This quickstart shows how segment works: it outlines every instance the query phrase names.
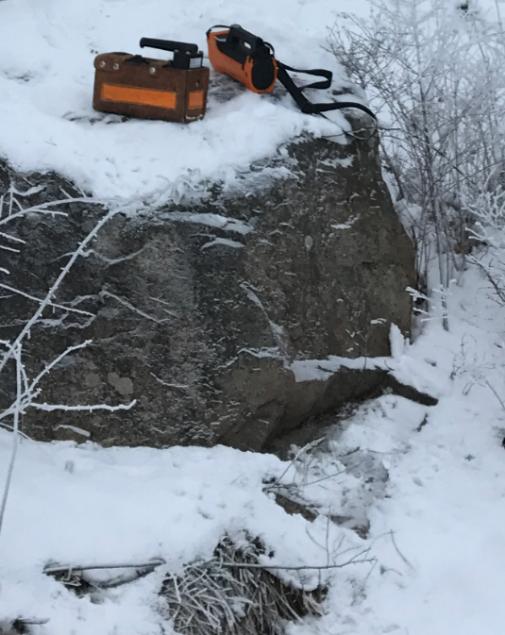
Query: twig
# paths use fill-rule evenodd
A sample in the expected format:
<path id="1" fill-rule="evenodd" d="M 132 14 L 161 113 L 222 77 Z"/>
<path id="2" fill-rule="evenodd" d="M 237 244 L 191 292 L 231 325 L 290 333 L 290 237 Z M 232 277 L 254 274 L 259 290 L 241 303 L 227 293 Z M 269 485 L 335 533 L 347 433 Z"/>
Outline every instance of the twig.
<path id="1" fill-rule="evenodd" d="M 7 503 L 17 452 L 19 441 L 20 402 L 21 392 L 21 347 L 19 343 L 15 349 L 16 375 L 16 406 L 14 410 L 13 436 L 12 443 L 11 455 L 3 490 L 2 498 L 0 508 L 0 536 L 2 531 Z"/>
<path id="2" fill-rule="evenodd" d="M 58 215 L 67 215 L 67 213 L 51 209 L 53 207 L 79 202 L 82 203 L 97 204 L 101 201 L 88 197 L 80 197 L 76 198 L 68 198 L 35 205 L 28 208 L 22 208 L 20 204 L 16 201 L 16 205 L 20 208 L 18 212 L 12 212 L 12 206 L 10 209 L 8 215 L 0 220 L 0 225 L 3 225 L 15 219 L 31 213 L 36 213 Z"/>
<path id="3" fill-rule="evenodd" d="M 48 302 L 46 306 L 59 309 L 70 313 L 74 313 L 82 315 L 89 317 L 97 317 L 93 313 L 86 311 L 78 309 L 73 308 L 68 306 L 52 302 Z M 0 282 L 0 287 L 10 292 L 21 296 L 31 300 L 37 303 L 42 303 L 44 300 L 32 295 L 28 293 Z"/>
<path id="4" fill-rule="evenodd" d="M 50 304 L 56 292 L 76 261 L 82 254 L 88 245 L 97 235 L 102 228 L 117 212 L 117 210 L 111 210 L 100 219 L 100 220 L 81 242 L 77 248 L 70 257 L 68 261 L 49 290 L 46 296 L 32 316 L 27 322 L 16 338 L 10 345 L 7 351 L 0 362 L 0 372 L 1 372 L 17 347 L 30 332 L 32 328 L 42 315 L 47 306 Z"/>
<path id="5" fill-rule="evenodd" d="M 30 402 L 29 406 L 38 410 L 49 412 L 57 411 L 74 412 L 87 412 L 104 411 L 113 412 L 123 410 L 129 410 L 136 404 L 137 400 L 133 400 L 126 404 L 120 404 L 112 406 L 107 404 L 74 405 L 40 403 L 36 402 Z"/>
<path id="6" fill-rule="evenodd" d="M 370 552 L 370 547 L 343 562 L 337 564 L 315 565 L 270 565 L 258 563 L 251 563 L 239 562 L 235 563 L 231 562 L 224 562 L 220 563 L 223 567 L 236 568 L 247 568 L 271 570 L 306 571 L 312 570 L 317 571 L 336 569 L 342 568 L 352 564 L 357 564 L 376 561 L 376 557 L 361 558 Z"/>
<path id="7" fill-rule="evenodd" d="M 137 563 L 117 563 L 74 565 L 68 564 L 69 565 L 50 564 L 44 567 L 43 572 L 46 574 L 55 574 L 69 572 L 76 572 L 92 570 L 114 569 L 135 568 L 153 568 L 166 564 L 166 561 L 162 558 L 155 558 L 149 561 Z"/>
<path id="8" fill-rule="evenodd" d="M 391 538 L 392 543 L 397 553 L 402 560 L 411 570 L 415 570 L 415 568 L 413 564 L 408 560 L 400 550 L 396 542 L 395 535 L 393 531 L 390 531 L 389 534 Z"/>
<path id="9" fill-rule="evenodd" d="M 484 380 L 485 385 L 489 388 L 496 398 L 500 404 L 503 411 L 504 410 L 505 412 L 505 404 L 502 398 L 501 398 L 496 390 L 488 380 Z"/>

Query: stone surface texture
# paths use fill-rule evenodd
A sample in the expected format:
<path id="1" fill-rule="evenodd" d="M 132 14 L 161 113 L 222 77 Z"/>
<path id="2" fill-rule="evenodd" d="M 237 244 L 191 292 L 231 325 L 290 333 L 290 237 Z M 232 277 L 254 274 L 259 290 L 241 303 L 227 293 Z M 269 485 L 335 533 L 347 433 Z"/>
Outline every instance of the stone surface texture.
<path id="1" fill-rule="evenodd" d="M 61 404 L 126 403 L 135 398 L 137 404 L 129 411 L 76 413 L 27 410 L 23 418 L 23 431 L 36 438 L 90 440 L 109 445 L 229 444 L 239 448 L 261 450 L 343 404 L 370 394 L 385 379 L 382 373 L 351 370 L 328 373 L 327 379 L 300 381 L 289 366 L 294 360 L 389 355 L 388 333 L 392 321 L 408 334 L 411 309 L 406 287 L 415 285 L 414 249 L 396 215 L 380 173 L 376 138 L 339 145 L 330 140 L 305 138 L 280 149 L 278 155 L 252 167 L 237 190 L 224 192 L 219 185 L 208 186 L 206 196 L 131 215 L 118 212 L 99 234 L 84 258 L 80 258 L 56 294 L 54 302 L 90 313 L 83 315 L 52 307 L 33 329 L 23 357 L 32 375 L 69 346 L 91 339 L 89 346 L 66 357 L 46 378 L 36 401 Z M 78 201 L 54 207 L 68 216 L 31 213 L 11 222 L 10 229 L 25 242 L 18 253 L 2 252 L 0 264 L 12 271 L 3 281 L 32 296 L 42 298 L 72 251 L 105 211 L 101 205 Z M 55 175 L 19 175 L 3 163 L 0 169 L 0 195 L 4 194 L 4 215 L 11 190 L 22 207 L 83 195 Z M 36 301 L 4 290 L 0 305 L 0 339 L 12 338 L 36 307 Z M 3 401 L 12 397 L 12 386 L 1 385 Z"/>

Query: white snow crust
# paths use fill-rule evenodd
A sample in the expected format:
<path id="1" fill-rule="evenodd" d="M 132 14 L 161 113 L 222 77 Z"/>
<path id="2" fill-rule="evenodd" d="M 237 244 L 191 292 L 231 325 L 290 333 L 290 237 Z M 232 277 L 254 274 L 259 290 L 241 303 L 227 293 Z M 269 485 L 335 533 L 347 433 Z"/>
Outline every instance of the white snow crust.
<path id="1" fill-rule="evenodd" d="M 438 406 L 427 407 L 388 393 L 363 405 L 349 420 L 331 422 L 317 460 L 284 461 L 267 454 L 254 454 L 226 448 L 100 448 L 91 443 L 38 443 L 25 439 L 20 445 L 0 546 L 0 621 L 21 616 L 48 619 L 47 624 L 34 628 L 34 635 L 159 635 L 158 592 L 163 576 L 198 558 L 208 558 L 222 535 L 244 529 L 261 537 L 275 553 L 270 564 L 302 565 L 336 564 L 355 550 L 370 548 L 370 562 L 324 572 L 322 582 L 331 582 L 322 619 L 309 618 L 288 627 L 289 635 L 503 635 L 505 628 L 504 580 L 505 560 L 505 411 L 503 405 L 505 332 L 502 308 L 496 306 L 483 275 L 471 267 L 448 297 L 451 332 L 442 331 L 436 305 L 413 345 L 392 333 L 392 357 L 372 360 L 339 358 L 296 361 L 289 366 L 299 381 L 323 379 L 340 368 L 362 368 L 365 363 L 390 370 L 400 380 L 439 398 Z M 274 43 L 280 59 L 297 66 L 332 66 L 321 45 L 336 10 L 362 10 L 365 2 L 348 0 L 259 0 L 240 4 L 229 0 L 145 1 L 123 0 L 0 0 L 0 154 L 21 170 L 57 170 L 100 198 L 123 203 L 161 202 L 196 187 L 202 179 L 221 179 L 231 187 L 252 161 L 274 153 L 278 146 L 299 133 L 336 134 L 347 124 L 339 114 L 333 123 L 301 115 L 287 96 L 259 97 L 235 87 L 227 104 L 211 94 L 207 119 L 187 126 L 102 117 L 91 110 L 94 53 L 115 49 L 138 52 L 136 44 L 141 35 L 193 40 L 204 46 L 204 31 L 212 24 L 238 22 Z M 98 604 L 73 592 L 41 572 L 47 563 L 92 564 L 137 562 L 161 556 L 167 564 L 139 581 L 106 592 Z M 263 488 L 273 478 L 298 490 L 324 513 L 370 521 L 367 539 L 320 516 L 311 523 L 298 514 L 288 515 Z M 229 230 L 228 248 L 251 229 L 244 223 L 216 215 L 194 218 L 181 212 L 177 222 L 204 222 Z M 12 436 L 0 427 L 0 488 L 9 459 Z M 390 479 L 382 485 L 369 481 L 368 465 L 387 469 Z M 346 467 L 347 456 L 363 456 L 363 473 Z M 319 580 L 309 570 L 302 579 L 309 588 Z M 249 351 L 259 356 L 279 354 L 274 350 Z M 164 623 L 165 635 L 173 635 L 170 624 Z"/>
<path id="2" fill-rule="evenodd" d="M 243 2 L 199 0 L 161 2 L 157 0 L 11 0 L 0 3 L 0 155 L 6 157 L 19 170 L 55 171 L 68 177 L 98 198 L 121 203 L 146 201 L 160 203 L 195 188 L 204 180 L 219 180 L 232 188 L 240 171 L 246 170 L 253 161 L 273 155 L 281 144 L 305 132 L 317 135 L 333 135 L 336 141 L 345 142 L 342 131 L 349 126 L 341 113 L 334 113 L 331 120 L 301 114 L 292 99 L 278 86 L 273 96 L 258 96 L 247 91 L 232 80 L 212 73 L 207 115 L 202 121 L 186 124 L 136 120 L 122 121 L 119 117 L 94 112 L 91 105 L 94 72 L 93 59 L 98 52 L 125 51 L 158 57 L 171 54 L 138 48 L 139 37 L 146 36 L 195 42 L 207 53 L 205 33 L 211 25 L 237 23 L 265 38 L 275 46 L 279 59 L 300 68 L 327 68 L 335 71 L 335 87 L 343 77 L 331 54 L 322 50 L 336 13 L 353 3 L 335 3 L 331 0 L 287 0 Z M 230 99 L 219 98 L 219 90 L 224 90 Z"/>
<path id="3" fill-rule="evenodd" d="M 110 635 L 114 633 L 159 634 L 158 589 L 165 571 L 179 572 L 183 564 L 199 557 L 208 558 L 222 534 L 243 529 L 260 536 L 275 553 L 270 564 L 313 565 L 343 561 L 342 550 L 368 548 L 374 561 L 326 572 L 323 579 L 332 581 L 324 617 L 289 626 L 289 635 L 454 635 L 501 635 L 505 621 L 505 606 L 501 600 L 505 562 L 505 451 L 500 443 L 505 435 L 505 412 L 492 390 L 503 392 L 505 333 L 501 316 L 479 271 L 469 270 L 460 286 L 454 286 L 449 301 L 451 333 L 442 330 L 436 306 L 415 344 L 409 345 L 393 330 L 395 356 L 388 361 L 398 364 L 399 379 L 438 388 L 439 405 L 429 408 L 389 393 L 360 407 L 352 417 L 329 428 L 325 448 L 308 462 L 286 463 L 270 455 L 247 453 L 227 448 L 103 449 L 91 444 L 21 442 L 4 531 L 0 537 L 0 616 L 5 618 L 19 615 L 50 619 L 46 626 L 37 627 L 36 635 Z M 107 592 L 102 604 L 81 598 L 41 572 L 49 561 L 72 564 L 123 563 L 145 561 L 158 556 L 168 563 L 143 579 Z M 348 528 L 325 522 L 324 515 L 309 523 L 300 514 L 288 515 L 264 489 L 263 481 L 274 478 L 287 487 L 296 484 L 304 498 L 329 514 L 370 520 L 369 538 L 363 539 Z M 0 431 L 0 466 L 7 466 L 11 439 L 8 432 Z M 384 485 L 370 480 L 374 465 L 389 472 L 389 479 Z M 346 469 L 344 456 L 362 456 L 353 470 Z M 308 587 L 316 582 L 313 571 L 303 574 Z"/>

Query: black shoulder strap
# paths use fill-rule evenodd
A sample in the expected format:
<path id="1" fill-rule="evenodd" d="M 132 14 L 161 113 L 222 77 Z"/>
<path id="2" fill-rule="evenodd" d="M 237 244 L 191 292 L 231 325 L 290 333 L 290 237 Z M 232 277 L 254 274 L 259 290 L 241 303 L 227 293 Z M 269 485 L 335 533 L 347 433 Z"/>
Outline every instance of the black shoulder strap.
<path id="1" fill-rule="evenodd" d="M 332 78 L 332 72 L 324 69 L 315 69 L 305 70 L 293 68 L 277 60 L 278 72 L 278 78 L 295 101 L 302 112 L 308 114 L 320 114 L 328 111 L 346 108 L 353 108 L 361 110 L 376 120 L 375 114 L 367 107 L 359 102 L 347 101 L 339 101 L 323 103 L 313 103 L 308 100 L 302 92 L 306 89 L 326 89 L 331 86 Z M 287 71 L 297 72 L 324 78 L 323 80 L 310 83 L 302 87 L 296 85 Z"/>

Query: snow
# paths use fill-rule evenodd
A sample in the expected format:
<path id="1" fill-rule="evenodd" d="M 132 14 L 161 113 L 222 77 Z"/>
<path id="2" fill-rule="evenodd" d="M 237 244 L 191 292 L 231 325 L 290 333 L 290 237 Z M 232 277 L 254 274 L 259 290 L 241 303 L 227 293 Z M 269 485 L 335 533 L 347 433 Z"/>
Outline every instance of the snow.
<path id="1" fill-rule="evenodd" d="M 22 442 L 0 546 L 0 617 L 33 616 L 51 620 L 35 632 L 46 635 L 131 633 L 145 635 L 159 633 L 158 590 L 165 571 L 178 572 L 186 561 L 209 556 L 222 534 L 243 529 L 262 537 L 274 552 L 273 563 L 306 566 L 342 561 L 344 548 L 369 549 L 373 561 L 327 572 L 331 590 L 322 619 L 309 618 L 288 628 L 291 635 L 405 635 L 476 635 L 502 635 L 505 611 L 501 598 L 505 555 L 505 455 L 501 442 L 505 432 L 505 413 L 499 399 L 504 383 L 503 351 L 505 343 L 502 317 L 480 272 L 470 269 L 449 296 L 450 333 L 442 330 L 437 308 L 421 326 L 423 333 L 410 345 L 393 328 L 394 354 L 387 363 L 397 363 L 399 376 L 438 388 L 439 404 L 430 408 L 389 393 L 364 404 L 348 420 L 340 420 L 326 430 L 326 440 L 316 442 L 290 463 L 267 454 L 254 454 L 226 448 L 100 448 L 92 444 Z M 101 605 L 78 597 L 41 571 L 47 563 L 84 564 L 143 562 L 162 557 L 167 563 L 143 579 L 106 592 Z M 309 523 L 300 514 L 288 515 L 274 500 L 275 487 L 293 492 L 324 514 L 341 517 L 346 527 L 326 522 L 324 515 Z M 0 466 L 6 466 L 12 437 L 6 431 L 0 431 Z M 369 537 L 363 540 L 349 528 L 353 523 L 370 523 Z M 308 571 L 306 584 L 315 578 Z"/>
<path id="2" fill-rule="evenodd" d="M 115 448 L 104 450 L 90 444 L 76 446 L 70 443 L 44 444 L 26 441 L 22 444 L 9 506 L 9 514 L 0 543 L 0 616 L 34 615 L 50 619 L 50 632 L 54 635 L 89 633 L 110 634 L 115 627 L 119 632 L 142 633 L 160 632 L 154 626 L 156 615 L 148 606 L 156 601 L 155 583 L 160 583 L 160 572 L 137 584 L 135 593 L 125 588 L 100 606 L 80 599 L 41 572 L 47 563 L 85 564 L 144 562 L 160 557 L 166 560 L 168 569 L 176 573 L 184 563 L 198 557 L 209 557 L 223 533 L 244 529 L 263 537 L 275 550 L 277 563 L 296 565 L 306 561 L 324 563 L 325 556 L 307 534 L 304 520 L 299 516 L 287 516 L 271 497 L 262 492 L 262 479 L 280 474 L 285 466 L 274 456 L 245 453 L 222 447 L 211 449 L 177 447 L 166 450 Z M 4 465 L 11 439 L 3 430 L 0 434 L 0 464 Z M 324 523 L 320 520 L 312 529 L 315 536 L 324 534 Z M 350 544 L 357 541 L 350 536 Z"/>
<path id="3" fill-rule="evenodd" d="M 338 356 L 331 356 L 321 359 L 303 359 L 285 363 L 285 367 L 292 371 L 297 382 L 312 381 L 324 381 L 341 369 L 358 370 L 379 370 L 386 371 L 401 383 L 414 388 L 419 392 L 427 394 L 435 398 L 441 397 L 447 388 L 447 378 L 434 365 L 432 359 L 418 358 L 411 353 L 417 348 L 410 346 L 404 339 L 398 327 L 392 323 L 390 330 L 390 342 L 391 356 L 385 357 L 366 357 L 362 356 L 353 358 Z"/>
<path id="4" fill-rule="evenodd" d="M 251 225 L 237 219 L 232 218 L 213 213 L 172 212 L 165 212 L 159 216 L 163 219 L 179 222 L 183 222 L 199 224 L 221 229 L 220 230 L 234 232 L 244 235 L 252 231 Z"/>
<path id="5" fill-rule="evenodd" d="M 19 170 L 58 171 L 98 198 L 124 205 L 159 204 L 196 190 L 204 180 L 221 180 L 227 188 L 235 186 L 241 173 L 255 161 L 275 154 L 282 144 L 304 133 L 331 135 L 338 141 L 346 142 L 342 131 L 349 127 L 342 113 L 332 113 L 331 120 L 301 114 L 291 98 L 278 87 L 272 96 L 259 96 L 246 91 L 231 80 L 212 73 L 207 115 L 202 121 L 186 124 L 134 120 L 122 121 L 119 117 L 94 112 L 91 105 L 93 81 L 93 59 L 97 52 L 122 51 L 147 54 L 137 46 L 140 37 L 147 36 L 196 42 L 206 52 L 205 31 L 214 24 L 239 23 L 273 43 L 280 59 L 301 68 L 329 68 L 335 72 L 335 87 L 345 81 L 332 56 L 322 48 L 338 11 L 355 5 L 349 1 L 336 4 L 331 0 L 278 0 L 274 3 L 264 0 L 240 4 L 224 0 L 174 1 L 170 2 L 123 0 L 11 0 L 0 3 L 0 155 L 6 158 Z M 225 101 L 219 96 L 224 87 L 231 98 Z"/>
<path id="6" fill-rule="evenodd" d="M 21 616 L 49 620 L 34 630 L 35 635 L 159 635 L 158 591 L 164 575 L 197 558 L 208 558 L 222 535 L 246 529 L 275 552 L 269 565 L 321 565 L 338 563 L 357 550 L 369 549 L 369 561 L 322 573 L 330 585 L 324 616 L 289 625 L 289 635 L 500 635 L 504 632 L 503 574 L 505 567 L 505 410 L 503 402 L 505 333 L 502 307 L 496 306 L 482 273 L 470 267 L 448 297 L 450 332 L 442 330 L 440 306 L 419 320 L 419 337 L 409 344 L 394 327 L 391 331 L 391 357 L 351 359 L 340 357 L 289 362 L 282 356 L 283 328 L 269 321 L 279 347 L 242 351 L 260 357 L 277 356 L 299 381 L 325 380 L 341 368 L 375 368 L 390 371 L 397 379 L 439 399 L 431 408 L 389 393 L 365 403 L 350 418 L 330 420 L 318 440 L 288 463 L 268 454 L 254 454 L 226 448 L 101 448 L 89 442 L 44 444 L 22 439 L 0 542 L 0 621 Z M 93 56 L 97 51 L 128 50 L 134 54 L 139 36 L 178 37 L 204 44 L 204 31 L 212 24 L 238 22 L 275 43 L 279 58 L 294 65 L 331 67 L 333 62 L 321 47 L 336 10 L 364 11 L 365 2 L 322 0 L 256 0 L 238 5 L 230 0 L 173 2 L 118 0 L 0 0 L 0 154 L 20 170 L 57 170 L 100 199 L 134 207 L 165 202 L 197 190 L 201 181 L 218 179 L 233 188 L 252 162 L 275 153 L 283 143 L 304 132 L 337 135 L 348 125 L 340 113 L 330 122 L 300 114 L 290 99 L 279 91 L 272 97 L 249 94 L 230 83 L 231 98 L 226 104 L 212 88 L 207 119 L 190 125 L 129 121 L 95 114 L 90 107 Z M 141 580 L 104 592 L 101 604 L 80 597 L 42 572 L 47 563 L 98 565 L 146 562 L 161 557 L 166 563 Z M 251 226 L 223 215 L 170 212 L 171 220 L 220 228 L 229 234 L 206 245 L 238 249 Z M 322 513 L 314 521 L 288 514 L 275 502 L 275 491 L 290 492 Z M 9 461 L 12 436 L 0 427 L 0 485 Z M 363 539 L 349 527 L 369 524 L 369 535 Z M 311 570 L 303 573 L 308 588 L 319 580 Z M 252 288 L 243 286 L 250 300 L 264 310 Z M 278 574 L 299 584 L 301 578 L 280 569 Z M 332 229 L 350 230 L 354 218 Z M 69 417 L 66 430 L 81 434 Z M 339 517 L 342 525 L 327 521 L 326 516 Z"/>
<path id="7" fill-rule="evenodd" d="M 487 380 L 501 392 L 503 388 L 503 322 L 494 302 L 489 298 L 484 281 L 475 271 L 469 271 L 462 286 L 454 288 L 449 310 L 453 317 L 451 334 L 444 332 L 438 324 L 432 323 L 410 351 L 418 358 L 428 358 L 446 378 L 446 386 L 437 408 L 412 407 L 412 414 L 396 412 L 399 399 L 387 395 L 357 417 L 360 426 L 350 425 L 339 441 L 344 444 L 365 446 L 385 457 L 390 476 L 389 496 L 376 506 L 371 517 L 374 535 L 394 531 L 402 551 L 413 565 L 412 571 L 384 575 L 381 584 L 370 584 L 366 599 L 353 619 L 360 621 L 359 635 L 386 632 L 419 635 L 426 633 L 472 635 L 479 633 L 498 635 L 503 632 L 505 609 L 500 597 L 505 563 L 505 458 L 501 442 L 504 432 L 505 412 L 487 385 Z M 378 544 L 384 566 L 392 566 L 397 557 L 388 555 L 389 546 Z M 380 630 L 377 625 L 389 626 L 389 630 Z"/>
<path id="8" fill-rule="evenodd" d="M 216 238 L 201 246 L 200 250 L 203 251 L 215 247 L 226 247 L 234 249 L 240 249 L 244 247 L 243 243 L 234 240 L 222 238 Z"/>

